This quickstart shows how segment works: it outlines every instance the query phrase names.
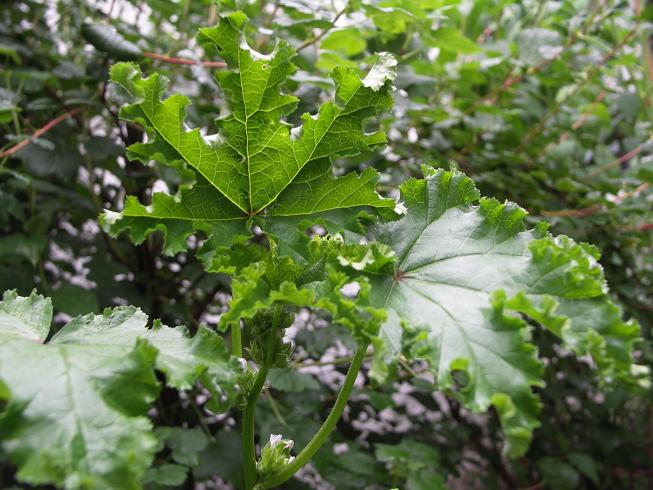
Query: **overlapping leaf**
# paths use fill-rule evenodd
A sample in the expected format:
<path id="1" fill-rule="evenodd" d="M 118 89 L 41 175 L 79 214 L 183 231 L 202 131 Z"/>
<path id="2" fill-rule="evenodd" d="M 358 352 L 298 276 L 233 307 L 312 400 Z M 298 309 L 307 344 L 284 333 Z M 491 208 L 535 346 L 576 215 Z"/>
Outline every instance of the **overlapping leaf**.
<path id="1" fill-rule="evenodd" d="M 415 356 L 427 359 L 435 372 L 437 387 L 454 391 L 471 410 L 482 411 L 493 405 L 498 409 L 507 438 L 506 452 L 514 457 L 527 449 L 532 430 L 537 424 L 539 401 L 532 392 L 532 386 L 541 386 L 541 366 L 519 313 L 529 316 L 561 338 L 565 346 L 580 355 L 590 354 L 606 381 L 625 380 L 630 376 L 632 346 L 638 335 L 638 325 L 622 321 L 620 311 L 608 298 L 596 251 L 589 246 L 577 244 L 567 237 L 552 238 L 543 227 L 526 231 L 524 223 L 525 211 L 512 203 L 502 204 L 493 199 L 481 198 L 472 181 L 459 172 L 450 172 L 424 167 L 424 180 L 410 180 L 402 186 L 402 197 L 408 209 L 407 215 L 399 221 L 380 226 L 373 232 L 373 238 L 392 247 L 398 257 L 394 273 L 372 277 L 373 304 L 387 308 L 389 320 L 383 325 L 377 342 L 377 365 L 383 365 L 396 356 L 403 342 Z M 465 372 L 466 379 L 456 381 L 455 372 Z M 377 368 L 377 376 L 385 371 Z"/>
<path id="2" fill-rule="evenodd" d="M 377 244 L 367 245 L 345 245 L 341 238 L 327 237 L 313 237 L 304 251 L 307 255 L 300 266 L 289 257 L 278 258 L 273 255 L 266 260 L 251 263 L 234 274 L 232 285 L 232 297 L 229 310 L 221 316 L 221 324 L 225 326 L 241 319 L 253 319 L 258 312 L 280 303 L 292 307 L 311 307 L 321 309 L 330 314 L 333 322 L 347 327 L 356 339 L 366 342 L 377 333 L 381 322 L 385 320 L 384 310 L 370 306 L 368 299 L 370 285 L 367 277 L 359 271 L 374 272 L 394 262 L 389 250 Z M 355 294 L 347 294 L 347 287 L 355 288 Z"/>
<path id="3" fill-rule="evenodd" d="M 230 358 L 218 336 L 205 329 L 190 339 L 181 328 L 171 328 L 159 325 L 152 329 L 145 328 L 147 317 L 138 309 L 129 307 L 106 310 L 103 315 L 88 315 L 74 319 L 46 343 L 52 316 L 51 301 L 35 294 L 26 298 L 7 291 L 0 305 L 0 385 L 7 403 L 0 419 L 1 448 L 17 466 L 19 479 L 34 484 L 52 483 L 65 488 L 140 488 L 140 478 L 151 462 L 156 446 L 150 423 L 144 415 L 160 390 L 153 368 L 164 371 L 168 385 L 177 388 L 188 388 L 199 377 L 215 396 L 225 401 L 234 396 L 240 372 L 239 364 Z"/>
<path id="4" fill-rule="evenodd" d="M 295 53 L 287 42 L 279 40 L 271 54 L 264 56 L 248 47 L 242 32 L 246 19 L 240 12 L 222 19 L 217 27 L 200 30 L 199 40 L 208 52 L 220 55 L 227 62 L 228 70 L 218 72 L 217 78 L 225 99 L 221 117 L 216 121 L 219 131 L 214 144 L 196 129 L 186 129 L 184 122 L 188 99 L 179 93 L 163 99 L 168 81 L 157 73 L 143 79 L 137 65 L 125 63 L 114 65 L 110 76 L 132 102 L 121 110 L 122 118 L 141 124 L 148 132 L 150 143 L 131 146 L 129 156 L 144 161 L 156 160 L 170 165 L 191 176 L 191 182 L 183 185 L 176 197 L 156 192 L 150 206 L 144 206 L 134 198 L 128 198 L 121 214 L 110 213 L 104 217 L 105 227 L 113 234 L 130 229 L 134 241 L 141 241 L 154 229 L 162 230 L 176 242 L 165 249 L 171 252 L 181 249 L 186 236 L 197 229 L 228 236 L 234 232 L 234 225 L 244 231 L 246 219 L 262 214 L 273 220 L 277 217 L 308 217 L 343 209 L 392 209 L 395 202 L 380 197 L 374 190 L 378 175 L 373 169 L 334 178 L 331 168 L 332 158 L 358 154 L 385 142 L 383 132 L 364 133 L 363 122 L 391 105 L 391 80 L 394 76 L 393 60 L 387 55 L 381 56 L 378 64 L 362 80 L 354 69 L 337 68 L 332 75 L 336 90 L 335 102 L 323 103 L 317 115 L 303 114 L 301 127 L 293 129 L 282 120 L 295 109 L 298 99 L 282 92 L 285 81 L 296 69 L 291 60 Z M 224 223 L 232 223 L 227 232 Z"/>

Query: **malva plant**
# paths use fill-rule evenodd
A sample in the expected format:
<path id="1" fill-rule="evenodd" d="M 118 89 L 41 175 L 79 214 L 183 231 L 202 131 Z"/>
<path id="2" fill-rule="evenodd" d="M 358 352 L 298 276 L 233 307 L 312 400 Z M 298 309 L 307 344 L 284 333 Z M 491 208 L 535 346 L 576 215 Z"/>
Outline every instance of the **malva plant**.
<path id="1" fill-rule="evenodd" d="M 182 179 L 176 194 L 154 193 L 148 206 L 129 196 L 121 213 L 109 210 L 100 218 L 104 229 L 115 236 L 125 232 L 138 244 L 156 231 L 165 235 L 164 253 L 173 254 L 185 250 L 191 234 L 204 241 L 199 253 L 206 271 L 231 277 L 230 308 L 220 317 L 219 330 L 229 332 L 230 354 L 221 336 L 204 326 L 191 338 L 182 327 L 146 326 L 147 318 L 137 308 L 125 307 L 76 318 L 49 339 L 52 308 L 49 300 L 35 294 L 26 299 L 8 291 L 0 305 L 0 397 L 7 401 L 0 418 L 0 439 L 22 482 L 74 488 L 139 488 L 156 451 L 156 438 L 145 414 L 161 388 L 154 371 L 162 372 L 168 386 L 182 391 L 199 382 L 211 395 L 211 411 L 238 410 L 242 437 L 242 459 L 245 490 L 275 488 L 291 478 L 324 444 L 340 419 L 367 354 L 372 354 L 368 374 L 378 384 L 394 377 L 398 358 L 427 361 L 434 376 L 434 390 L 443 390 L 475 413 L 495 408 L 505 433 L 504 453 L 513 458 L 525 453 L 538 422 L 539 400 L 533 389 L 543 387 L 541 362 L 530 337 L 533 328 L 546 329 L 568 350 L 591 359 L 604 384 L 638 385 L 640 372 L 631 355 L 640 330 L 634 322 L 623 322 L 620 309 L 610 301 L 595 247 L 550 235 L 544 223 L 527 230 L 523 208 L 483 197 L 464 174 L 423 165 L 421 179 L 410 179 L 401 186 L 398 201 L 376 193 L 377 172 L 372 169 L 336 176 L 332 168 L 335 158 L 354 156 L 384 145 L 384 133 L 364 131 L 375 117 L 391 107 L 396 60 L 382 52 L 364 77 L 353 68 L 336 68 L 332 74 L 336 97 L 295 128 L 284 122 L 299 102 L 283 88 L 294 71 L 292 47 L 280 39 L 269 56 L 248 47 L 243 31 L 247 18 L 240 12 L 222 18 L 216 28 L 200 29 L 198 41 L 208 53 L 218 55 L 228 66 L 215 77 L 225 97 L 214 137 L 186 127 L 185 116 L 189 101 L 181 94 L 166 95 L 166 79 L 156 73 L 144 78 L 135 63 L 116 63 L 110 76 L 125 103 L 120 117 L 144 128 L 149 140 L 127 148 L 129 159 L 170 166 Z M 358 347 L 331 411 L 310 441 L 295 453 L 292 441 L 275 436 L 256 453 L 255 408 L 271 368 L 289 366 L 293 348 L 283 335 L 299 308 L 320 309 L 349 330 Z"/>

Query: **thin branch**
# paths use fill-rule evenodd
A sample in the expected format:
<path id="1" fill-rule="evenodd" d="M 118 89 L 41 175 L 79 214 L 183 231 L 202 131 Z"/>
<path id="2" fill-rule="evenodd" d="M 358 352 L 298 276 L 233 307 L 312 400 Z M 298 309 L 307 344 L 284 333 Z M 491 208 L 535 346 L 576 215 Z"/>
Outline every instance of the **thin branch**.
<path id="1" fill-rule="evenodd" d="M 346 11 L 348 7 L 348 2 L 336 15 L 332 21 L 330 27 L 324 29 L 317 35 L 312 38 L 310 38 L 303 43 L 297 48 L 297 52 L 298 52 L 314 44 L 320 40 L 334 27 L 336 23 L 339 19 Z"/>
<path id="2" fill-rule="evenodd" d="M 206 422 L 203 414 L 200 408 L 197 404 L 193 393 L 190 393 L 188 399 L 189 403 L 196 415 L 199 424 L 201 428 L 205 434 L 212 442 L 215 438 Z"/>
<path id="3" fill-rule="evenodd" d="M 109 8 L 109 9 L 106 15 L 109 20 L 110 20 L 113 13 L 113 10 L 115 6 L 115 0 L 111 0 L 111 2 Z"/>
<path id="4" fill-rule="evenodd" d="M 118 262 L 124 265 L 134 274 L 138 272 L 133 265 L 118 247 L 118 245 L 111 239 L 103 228 L 100 228 L 100 233 L 107 249 L 108 253 Z M 85 164 L 88 174 L 88 188 L 92 204 L 94 208 L 96 215 L 102 214 L 103 210 L 101 199 L 102 198 L 95 193 L 95 178 L 94 169 L 88 158 L 88 154 L 85 157 Z"/>
<path id="5" fill-rule="evenodd" d="M 208 274 L 206 271 L 202 270 L 186 289 L 186 291 L 190 293 L 191 292 L 195 289 L 202 280 L 208 276 Z"/>
<path id="6" fill-rule="evenodd" d="M 195 323 L 199 324 L 200 319 L 219 291 L 223 288 L 222 284 L 217 283 L 211 290 L 207 292 L 203 300 L 193 305 L 192 317 Z"/>
<path id="7" fill-rule="evenodd" d="M 21 141 L 12 147 L 0 153 L 0 158 L 4 158 L 18 151 L 28 145 L 36 139 L 63 121 L 71 117 L 85 109 L 81 107 L 77 107 L 53 119 L 37 130 L 32 135 Z"/>
<path id="8" fill-rule="evenodd" d="M 576 38 L 582 38 L 592 24 L 593 20 L 600 11 L 603 4 L 599 3 L 589 16 L 587 20 L 580 31 L 569 35 L 562 50 L 550 58 L 544 59 L 529 68 L 524 72 L 518 74 L 515 69 L 511 70 L 504 80 L 502 84 L 486 96 L 477 101 L 464 111 L 463 115 L 469 115 L 475 111 L 480 105 L 494 105 L 498 100 L 500 95 L 507 91 L 514 85 L 522 82 L 526 75 L 532 76 L 562 57 L 568 50 Z M 465 154 L 461 151 L 460 154 Z"/>
<path id="9" fill-rule="evenodd" d="M 538 490 L 545 487 L 547 485 L 543 482 L 539 482 L 535 484 L 527 487 L 520 488 L 519 490 Z"/>
<path id="10" fill-rule="evenodd" d="M 404 368 L 411 376 L 412 377 L 417 377 L 419 373 L 418 373 L 414 370 L 413 370 L 405 356 L 401 355 L 399 358 L 399 362 Z"/>
<path id="11" fill-rule="evenodd" d="M 601 91 L 596 98 L 588 108 L 572 125 L 572 129 L 575 131 L 579 129 L 589 118 L 596 107 L 603 101 L 607 94 L 606 90 L 601 90 Z"/>
<path id="12" fill-rule="evenodd" d="M 314 361 L 310 360 L 304 361 L 296 361 L 293 365 L 294 369 L 299 369 L 311 367 L 319 367 L 324 366 L 346 364 L 352 361 L 354 355 L 345 356 L 326 361 Z M 365 359 L 368 359 L 372 357 L 372 355 L 366 355 Z"/>
<path id="13" fill-rule="evenodd" d="M 530 67 L 525 72 L 519 73 L 514 69 L 507 75 L 502 84 L 489 94 L 466 109 L 463 113 L 465 115 L 469 115 L 474 112 L 482 105 L 494 105 L 498 100 L 500 95 L 509 90 L 514 85 L 523 81 L 526 75 L 533 75 L 539 72 L 554 61 L 560 58 L 565 50 L 561 50 L 552 57 L 545 59 Z"/>
<path id="14" fill-rule="evenodd" d="M 653 231 L 653 223 L 642 223 L 629 228 L 627 228 L 626 231 L 641 231 L 639 232 L 648 231 Z"/>
<path id="15" fill-rule="evenodd" d="M 605 164 L 601 165 L 589 173 L 588 176 L 589 178 L 593 178 L 606 171 L 619 166 L 625 163 L 632 158 L 640 153 L 646 145 L 653 141 L 653 133 L 645 142 L 644 142 L 632 150 L 631 150 L 620 157 L 612 161 Z"/>
<path id="16" fill-rule="evenodd" d="M 650 182 L 644 182 L 634 189 L 619 196 L 617 196 L 616 204 L 620 204 L 627 199 L 631 197 L 639 195 L 643 191 L 650 187 Z"/>
<path id="17" fill-rule="evenodd" d="M 155 53 L 149 52 L 144 52 L 143 55 L 145 57 L 168 63 L 183 65 L 200 65 L 209 68 L 224 68 L 228 65 L 224 62 L 218 61 L 198 61 L 185 58 L 171 57 Z"/>
<path id="18" fill-rule="evenodd" d="M 638 31 L 639 23 L 632 28 L 627 35 L 604 56 L 600 61 L 584 74 L 582 81 L 576 85 L 574 89 L 561 100 L 557 102 L 533 129 L 526 134 L 516 151 L 517 154 L 522 153 L 528 146 L 532 139 L 543 131 L 547 122 L 560 111 L 567 101 L 576 96 L 588 82 L 592 80 L 602 67 L 616 55 L 622 48 L 628 44 Z"/>
<path id="19" fill-rule="evenodd" d="M 601 91 L 590 105 L 574 122 L 571 127 L 572 131 L 577 131 L 583 125 L 588 121 L 594 110 L 600 103 L 604 100 L 608 93 L 606 90 L 601 90 Z M 558 141 L 559 144 L 569 139 L 571 135 L 571 132 L 564 132 L 560 137 Z"/>
<path id="20" fill-rule="evenodd" d="M 586 217 L 607 209 L 602 205 L 597 203 L 587 207 L 578 209 L 567 209 L 556 211 L 549 211 L 545 210 L 541 211 L 541 215 L 547 217 L 572 217 L 581 218 Z M 649 182 L 644 182 L 634 189 L 617 196 L 613 204 L 620 205 L 626 200 L 639 194 L 650 187 Z"/>
<path id="21" fill-rule="evenodd" d="M 551 211 L 545 210 L 541 211 L 541 215 L 547 217 L 574 217 L 579 218 L 586 217 L 595 213 L 602 209 L 602 205 L 598 204 L 595 204 L 584 208 L 576 209 L 565 209 L 557 211 Z"/>

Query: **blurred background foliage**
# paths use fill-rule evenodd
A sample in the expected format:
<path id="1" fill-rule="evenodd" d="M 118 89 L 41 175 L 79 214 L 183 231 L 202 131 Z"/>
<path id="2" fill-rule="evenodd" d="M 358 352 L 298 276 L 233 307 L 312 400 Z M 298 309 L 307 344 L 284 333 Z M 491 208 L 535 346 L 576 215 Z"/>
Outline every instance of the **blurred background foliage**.
<path id="1" fill-rule="evenodd" d="M 124 147 L 144 138 L 140 129 L 117 119 L 118 107 L 106 78 L 109 65 L 120 58 L 137 57 L 146 74 L 156 69 L 172 79 L 172 88 L 192 97 L 189 124 L 199 126 L 218 117 L 222 103 L 209 61 L 192 41 L 197 28 L 214 24 L 220 11 L 240 8 L 251 18 L 247 40 L 259 51 L 270 52 L 277 37 L 296 45 L 298 70 L 287 88 L 301 99 L 298 113 L 313 112 L 333 93 L 328 73 L 339 64 L 367 70 L 378 51 L 392 52 L 399 61 L 394 110 L 374 123 L 386 129 L 389 141 L 386 151 L 337 162 L 338 171 L 374 166 L 383 173 L 379 191 L 391 195 L 405 178 L 419 175 L 419 163 L 458 168 L 474 178 L 484 194 L 515 201 L 530 212 L 531 221 L 547 220 L 554 231 L 598 246 L 614 299 L 641 324 L 645 341 L 638 352 L 641 363 L 653 364 L 650 342 L 653 313 L 653 55 L 651 49 L 653 6 L 642 0 L 522 0 L 381 0 L 321 1 L 303 0 L 213 1 L 205 0 L 15 0 L 2 5 L 0 21 L 0 290 L 37 291 L 53 297 L 58 320 L 115 305 L 134 304 L 167 324 L 214 325 L 230 296 L 227 278 L 205 273 L 192 251 L 165 258 L 156 235 L 137 247 L 126 239 L 112 240 L 98 227 L 97 216 L 103 208 L 119 209 L 126 193 L 148 202 L 154 189 L 175 192 L 179 176 L 153 163 L 147 167 L 124 158 Z M 444 488 L 649 488 L 653 477 L 653 396 L 603 391 L 588 362 L 567 355 L 548 334 L 534 338 L 547 363 L 542 424 L 527 455 L 513 462 L 501 455 L 501 438 L 496 415 L 474 416 L 441 393 L 434 393 L 424 366 L 404 364 L 395 381 L 375 388 L 363 376 L 334 438 L 286 488 L 399 488 L 411 490 Z M 241 484 L 237 414 L 214 416 L 203 407 L 206 397 L 199 389 L 186 395 L 163 391 L 152 416 L 162 445 L 156 465 L 148 474 L 147 488 L 236 488 Z M 348 335 L 319 316 L 305 312 L 291 329 L 297 370 L 277 370 L 257 413 L 262 437 L 281 432 L 302 446 L 319 425 L 344 374 L 352 347 Z M 89 26 L 113 26 L 112 42 L 105 46 L 88 34 Z M 14 486 L 13 470 L 0 456 L 0 486 Z"/>

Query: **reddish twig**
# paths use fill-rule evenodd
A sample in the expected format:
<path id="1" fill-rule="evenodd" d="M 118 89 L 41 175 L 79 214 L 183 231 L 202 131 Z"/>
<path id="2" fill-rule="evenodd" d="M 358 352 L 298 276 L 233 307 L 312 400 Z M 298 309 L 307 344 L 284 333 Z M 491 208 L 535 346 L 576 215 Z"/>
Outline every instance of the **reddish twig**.
<path id="1" fill-rule="evenodd" d="M 144 52 L 143 55 L 145 57 L 168 63 L 184 65 L 200 65 L 209 68 L 223 68 L 227 66 L 226 62 L 216 61 L 197 61 L 189 59 L 184 58 L 170 57 L 150 52 Z"/>
<path id="2" fill-rule="evenodd" d="M 607 62 L 611 60 L 623 47 L 627 45 L 636 34 L 639 27 L 639 23 L 637 23 L 626 36 L 605 55 L 602 59 L 586 72 L 581 82 L 576 85 L 572 91 L 554 105 L 545 115 L 538 124 L 529 131 L 522 140 L 516 151 L 517 155 L 521 153 L 528 147 L 532 139 L 540 134 L 545 129 L 546 123 L 560 111 L 564 107 L 567 102 L 580 93 L 587 83 L 593 79 Z"/>
<path id="3" fill-rule="evenodd" d="M 632 158 L 640 153 L 646 145 L 653 141 L 653 133 L 645 142 L 616 159 L 600 166 L 588 174 L 588 178 L 593 178 L 607 170 L 617 167 L 623 164 Z"/>
<path id="4" fill-rule="evenodd" d="M 21 141 L 12 147 L 0 153 L 0 158 L 3 158 L 16 152 L 28 145 L 35 139 L 39 137 L 63 121 L 75 115 L 84 109 L 81 107 L 77 107 L 53 119 L 37 130 L 25 140 Z"/>
<path id="5" fill-rule="evenodd" d="M 567 209 L 556 211 L 551 211 L 545 210 L 541 211 L 541 215 L 547 217 L 572 217 L 583 218 L 594 214 L 605 209 L 603 206 L 597 203 L 587 207 L 578 209 Z M 616 205 L 621 205 L 626 200 L 639 194 L 650 187 L 649 182 L 644 182 L 634 189 L 616 196 L 614 203 Z"/>
<path id="6" fill-rule="evenodd" d="M 538 490 L 544 488 L 546 485 L 546 483 L 542 481 L 530 486 L 521 488 L 520 490 Z"/>
<path id="7" fill-rule="evenodd" d="M 604 100 L 607 95 L 607 91 L 602 90 L 591 104 L 572 125 L 571 128 L 574 131 L 578 130 L 589 118 L 596 107 Z M 570 135 L 570 132 L 566 132 L 561 135 L 559 139 L 559 144 L 569 139 Z"/>
<path id="8" fill-rule="evenodd" d="M 581 127 L 589 118 L 592 113 L 597 106 L 603 101 L 607 94 L 606 90 L 602 90 L 598 95 L 594 101 L 588 108 L 572 125 L 572 129 L 575 131 Z"/>
<path id="9" fill-rule="evenodd" d="M 561 57 L 571 46 L 574 40 L 583 36 L 592 24 L 592 22 L 603 6 L 601 1 L 591 13 L 580 31 L 569 35 L 562 50 L 550 58 L 544 59 L 527 69 L 526 72 L 518 73 L 516 69 L 511 70 L 501 85 L 489 94 L 476 102 L 466 110 L 464 111 L 464 115 L 468 115 L 474 112 L 480 105 L 490 105 L 495 104 L 498 100 L 500 95 L 507 91 L 514 85 L 522 82 L 526 75 L 532 75 L 536 74 Z M 478 38 L 477 42 L 484 42 L 487 29 Z"/>
<path id="10" fill-rule="evenodd" d="M 543 210 L 541 213 L 542 216 L 549 217 L 585 217 L 593 214 L 597 212 L 602 206 L 598 204 L 594 204 L 594 205 L 583 208 L 577 209 L 566 209 L 557 211 L 553 211 Z"/>
<path id="11" fill-rule="evenodd" d="M 487 26 L 484 30 L 478 37 L 476 41 L 478 44 L 482 44 L 486 42 L 487 39 L 494 33 L 495 29 L 495 27 L 491 26 Z"/>
<path id="12" fill-rule="evenodd" d="M 469 107 L 462 113 L 465 115 L 469 115 L 477 110 L 482 105 L 494 105 L 498 100 L 500 95 L 509 90 L 514 85 L 522 82 L 526 75 L 532 75 L 536 74 L 553 62 L 561 57 L 564 51 L 560 50 L 555 56 L 543 60 L 527 69 L 526 72 L 518 73 L 516 69 L 511 70 L 500 86 L 491 92 L 491 93 Z"/>

